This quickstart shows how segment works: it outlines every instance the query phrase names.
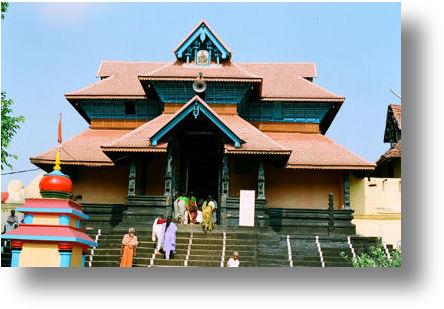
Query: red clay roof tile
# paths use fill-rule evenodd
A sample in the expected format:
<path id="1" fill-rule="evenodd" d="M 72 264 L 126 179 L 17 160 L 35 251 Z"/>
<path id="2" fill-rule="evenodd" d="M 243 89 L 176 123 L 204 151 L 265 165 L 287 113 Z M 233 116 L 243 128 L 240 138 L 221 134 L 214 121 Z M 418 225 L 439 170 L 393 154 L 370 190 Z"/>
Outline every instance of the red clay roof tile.
<path id="1" fill-rule="evenodd" d="M 282 145 L 292 150 L 290 157 L 287 164 L 287 168 L 323 169 L 340 169 L 355 170 L 374 169 L 375 165 L 361 158 L 344 147 L 338 144 L 321 134 L 286 133 L 268 132 L 266 134 Z"/>

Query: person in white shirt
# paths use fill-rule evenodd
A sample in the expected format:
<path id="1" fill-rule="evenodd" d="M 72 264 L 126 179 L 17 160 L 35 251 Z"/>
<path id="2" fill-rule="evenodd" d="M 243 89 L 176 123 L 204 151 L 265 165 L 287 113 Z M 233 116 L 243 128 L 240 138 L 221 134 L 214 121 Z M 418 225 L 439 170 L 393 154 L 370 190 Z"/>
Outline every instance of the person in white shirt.
<path id="1" fill-rule="evenodd" d="M 227 267 L 239 267 L 240 262 L 239 258 L 239 254 L 236 250 L 233 254 L 232 258 L 231 256 L 227 263 Z"/>
<path id="2" fill-rule="evenodd" d="M 155 255 L 160 254 L 160 250 L 163 243 L 165 231 L 166 223 L 166 219 L 162 216 L 163 217 L 156 218 L 154 221 L 152 231 L 152 241 L 155 242 L 157 241 L 155 251 Z"/>

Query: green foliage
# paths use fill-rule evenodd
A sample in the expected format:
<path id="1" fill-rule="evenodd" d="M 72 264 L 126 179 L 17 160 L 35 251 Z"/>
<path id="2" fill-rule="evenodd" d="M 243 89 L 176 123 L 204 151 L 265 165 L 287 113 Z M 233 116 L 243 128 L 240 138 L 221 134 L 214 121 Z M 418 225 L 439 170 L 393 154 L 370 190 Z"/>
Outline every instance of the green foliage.
<path id="1" fill-rule="evenodd" d="M 364 252 L 358 255 L 354 258 L 349 258 L 346 254 L 342 253 L 340 254 L 349 260 L 353 263 L 353 267 L 401 267 L 401 251 L 397 249 L 390 251 L 390 258 L 388 258 L 384 249 L 381 242 L 379 244 L 371 246 L 368 251 L 369 252 Z"/>
<path id="2" fill-rule="evenodd" d="M 5 14 L 7 11 L 9 4 L 10 3 L 5 2 L 1 2 L 1 19 L 3 20 L 5 18 Z"/>
<path id="3" fill-rule="evenodd" d="M 1 93 L 1 168 L 3 171 L 4 167 L 12 168 L 12 166 L 9 162 L 10 158 L 17 159 L 17 156 L 8 152 L 8 148 L 13 137 L 16 133 L 20 126 L 19 124 L 24 122 L 25 118 L 22 116 L 15 117 L 11 115 L 14 102 L 12 99 L 6 99 L 6 94 L 3 90 Z M 3 8 L 3 2 L 2 4 L 2 10 Z"/>

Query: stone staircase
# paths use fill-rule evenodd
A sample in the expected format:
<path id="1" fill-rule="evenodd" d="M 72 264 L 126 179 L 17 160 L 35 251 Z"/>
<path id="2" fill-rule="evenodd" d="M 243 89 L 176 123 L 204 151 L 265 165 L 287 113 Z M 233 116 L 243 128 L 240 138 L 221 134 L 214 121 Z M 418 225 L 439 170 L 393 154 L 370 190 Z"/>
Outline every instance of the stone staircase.
<path id="1" fill-rule="evenodd" d="M 154 256 L 154 249 L 155 243 L 151 241 L 151 230 L 145 227 L 136 228 L 139 244 L 134 262 L 134 267 L 225 267 L 227 261 L 235 250 L 240 254 L 240 267 L 352 267 L 351 262 L 343 257 L 342 253 L 352 258 L 353 253 L 358 254 L 368 251 L 369 247 L 377 243 L 379 238 L 369 237 L 334 235 L 329 236 L 297 235 L 293 234 L 283 235 L 270 229 L 239 228 L 216 226 L 214 230 L 205 234 L 199 225 L 178 225 L 176 253 L 173 259 L 165 260 L 163 254 Z M 123 235 L 128 231 L 119 225 L 114 228 L 109 227 L 99 228 L 88 228 L 84 231 L 100 245 L 96 248 L 90 248 L 86 260 L 86 267 L 118 267 L 120 260 L 120 246 Z M 9 267 L 11 262 L 11 253 L 9 247 L 4 247 L 2 243 L 1 267 Z M 394 250 L 391 246 L 387 246 L 388 251 Z"/>
<path id="2" fill-rule="evenodd" d="M 234 251 L 238 251 L 241 257 L 241 267 L 257 266 L 256 238 L 256 234 L 246 231 L 237 231 L 225 232 L 223 228 L 217 227 L 211 232 L 207 234 L 203 233 L 200 226 L 187 226 L 179 225 L 176 240 L 176 253 L 173 259 L 165 260 L 163 255 L 154 255 L 154 249 L 155 243 L 151 241 L 151 230 L 138 228 L 137 233 L 139 244 L 133 266 L 138 267 L 182 267 L 186 266 L 191 267 L 221 267 L 225 266 L 227 261 Z M 128 231 L 125 229 L 118 228 L 114 229 L 100 229 L 88 230 L 87 232 L 93 239 L 98 235 L 97 239 L 99 244 L 98 248 L 90 249 L 88 253 L 86 266 L 97 267 L 115 267 L 119 266 L 120 254 L 120 245 L 123 235 Z"/>

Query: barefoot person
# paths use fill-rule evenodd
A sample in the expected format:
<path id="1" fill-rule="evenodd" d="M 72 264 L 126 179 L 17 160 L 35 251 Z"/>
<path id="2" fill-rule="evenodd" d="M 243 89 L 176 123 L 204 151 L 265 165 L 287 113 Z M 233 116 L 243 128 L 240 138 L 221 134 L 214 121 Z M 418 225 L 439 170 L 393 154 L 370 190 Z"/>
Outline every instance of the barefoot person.
<path id="1" fill-rule="evenodd" d="M 167 219 L 165 233 L 163 247 L 165 255 L 165 259 L 168 260 L 170 259 L 170 254 L 173 259 L 176 249 L 176 235 L 177 227 L 175 223 L 173 222 L 171 217 L 168 217 Z"/>
<path id="2" fill-rule="evenodd" d="M 210 204 L 210 198 L 208 198 L 207 201 L 205 201 L 202 208 L 203 216 L 203 228 L 206 234 L 209 230 L 210 232 L 213 228 L 213 208 Z"/>
<path id="3" fill-rule="evenodd" d="M 137 236 L 135 236 L 135 230 L 134 228 L 130 228 L 128 232 L 128 234 L 125 234 L 122 241 L 120 253 L 121 254 L 121 258 L 120 267 L 132 267 L 133 261 L 133 257 L 137 256 L 136 255 L 136 250 L 138 243 Z"/>
<path id="4" fill-rule="evenodd" d="M 160 253 L 160 251 L 164 238 L 165 231 L 166 219 L 162 216 L 163 217 L 156 218 L 153 224 L 152 233 L 152 240 L 153 242 L 157 242 L 156 244 L 155 253 L 156 255 Z"/>

